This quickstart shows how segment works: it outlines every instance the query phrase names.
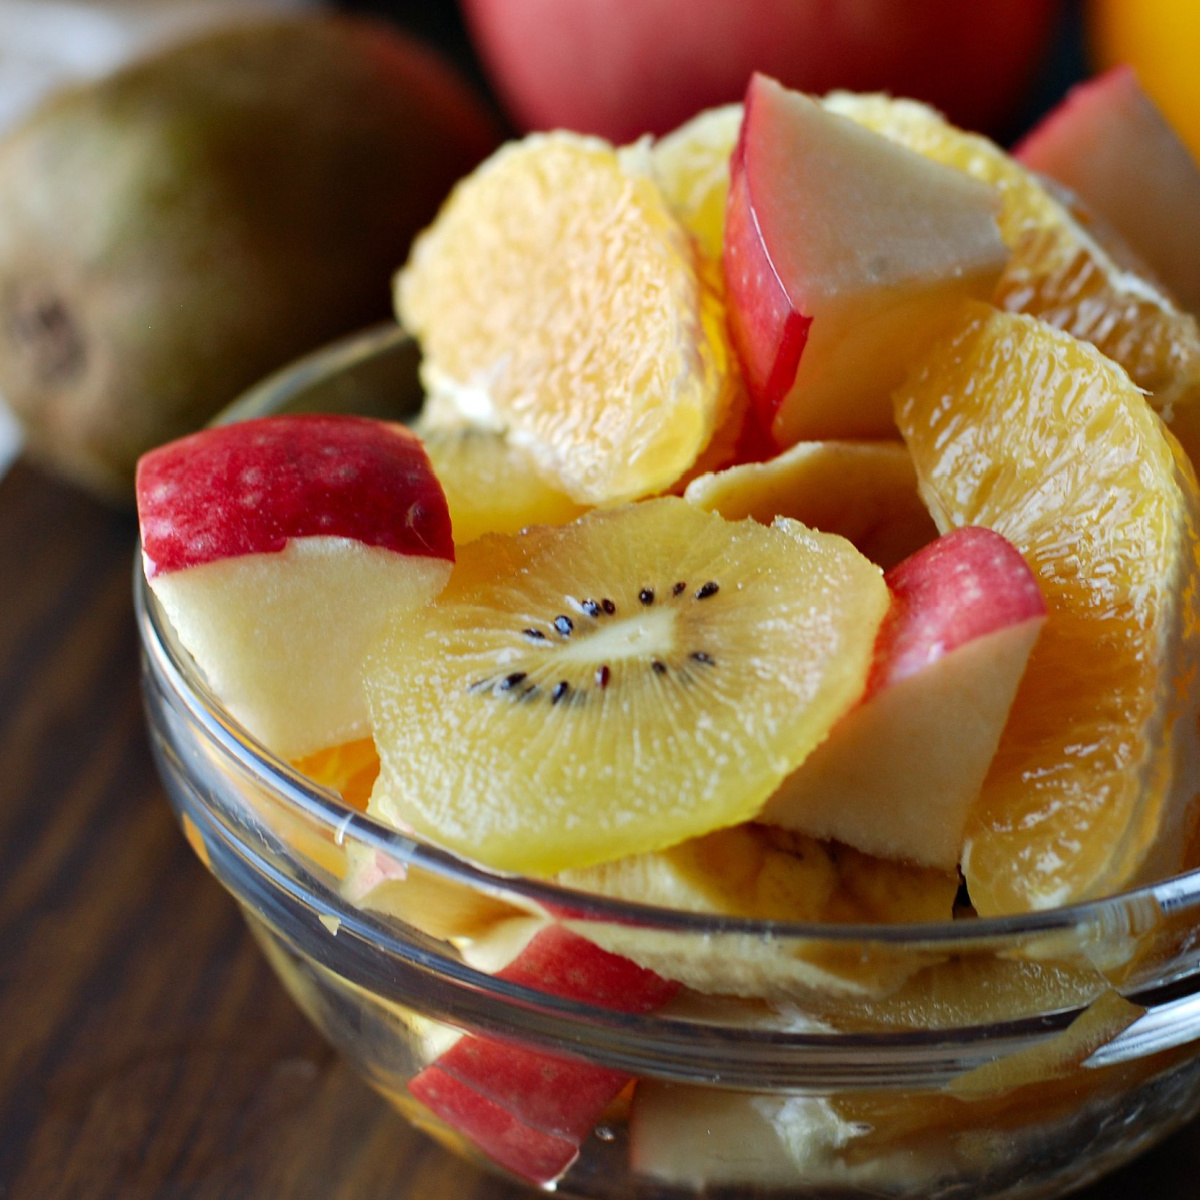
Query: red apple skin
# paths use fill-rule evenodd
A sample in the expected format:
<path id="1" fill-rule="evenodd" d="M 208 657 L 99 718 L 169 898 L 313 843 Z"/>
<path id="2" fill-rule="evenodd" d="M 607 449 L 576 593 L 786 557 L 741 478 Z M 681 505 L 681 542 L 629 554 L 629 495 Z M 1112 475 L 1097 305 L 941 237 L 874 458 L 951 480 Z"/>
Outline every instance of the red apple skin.
<path id="1" fill-rule="evenodd" d="M 645 1013 L 659 1008 L 676 994 L 678 986 L 620 956 L 605 951 L 587 939 L 555 923 L 539 932 L 513 961 L 496 973 L 496 977 L 510 983 L 612 1011 L 633 1014 Z"/>
<path id="2" fill-rule="evenodd" d="M 1034 575 L 1016 549 L 992 530 L 970 527 L 948 533 L 901 562 L 884 575 L 893 594 L 892 608 L 877 639 L 874 667 L 863 698 L 771 799 L 759 819 L 815 837 L 844 842 L 868 853 L 953 872 L 960 859 L 966 822 L 995 754 L 1029 656 L 1044 623 L 1046 608 Z"/>
<path id="3" fill-rule="evenodd" d="M 961 125 L 996 132 L 1020 102 L 1054 26 L 1061 0 L 856 0 L 836 4 L 825 0 L 464 0 L 465 16 L 497 90 L 517 123 L 528 129 L 571 128 L 624 143 L 646 132 L 664 134 L 703 108 L 740 99 L 752 71 L 760 70 L 797 89 L 819 93 L 838 87 L 864 91 L 885 90 L 931 102 Z"/>
<path id="4" fill-rule="evenodd" d="M 542 1132 L 524 1124 L 507 1110 L 432 1065 L 423 1071 L 407 1085 L 412 1095 L 447 1125 L 461 1132 L 487 1156 L 512 1173 L 535 1184 L 549 1183 L 563 1173 L 578 1156 L 578 1143 Z"/>
<path id="5" fill-rule="evenodd" d="M 436 1115 L 509 1170 L 536 1183 L 548 1182 L 566 1169 L 608 1105 L 631 1080 L 625 1073 L 547 1054 L 483 1036 L 465 1035 L 409 1083 L 409 1091 Z M 509 964 L 494 974 L 499 980 L 616 1012 L 636 1014 L 657 1010 L 677 993 L 679 985 L 604 949 L 555 923 L 539 931 Z"/>
<path id="6" fill-rule="evenodd" d="M 556 1057 L 481 1036 L 465 1036 L 436 1060 L 436 1069 L 478 1092 L 530 1127 L 577 1144 L 593 1130 L 599 1116 L 630 1080 L 627 1074 Z"/>
<path id="7" fill-rule="evenodd" d="M 916 673 L 958 647 L 983 636 L 1046 615 L 1045 602 L 1036 579 L 1016 548 L 998 533 L 984 527 L 966 527 L 949 532 L 902 561 L 884 575 L 892 595 L 892 605 L 877 638 L 872 671 L 868 681 L 865 698 Z"/>
<path id="8" fill-rule="evenodd" d="M 1024 165 L 1067 187 L 1093 212 L 1106 221 L 1190 311 L 1200 313 L 1200 169 L 1191 152 L 1140 85 L 1132 68 L 1118 67 L 1076 88 L 1024 139 L 1014 153 Z"/>
<path id="9" fill-rule="evenodd" d="M 822 107 L 815 100 L 757 72 L 747 88 L 740 131 L 731 158 L 722 265 L 727 290 L 729 330 L 759 423 L 782 448 L 803 440 L 895 437 L 890 393 L 902 382 L 907 365 L 942 333 L 964 299 L 990 297 L 1008 255 L 995 220 L 999 202 L 996 191 L 946 166 L 932 162 Z"/>
<path id="10" fill-rule="evenodd" d="M 727 311 L 730 328 L 754 403 L 754 428 L 767 431 L 794 381 L 813 319 L 797 311 L 765 248 L 764 239 L 757 223 L 746 165 L 746 133 L 752 126 L 754 91 L 753 83 L 747 94 L 742 129 L 731 160 L 730 189 L 727 204 L 723 264 L 731 302 Z"/>
<path id="11" fill-rule="evenodd" d="M 209 428 L 151 451 L 138 461 L 136 489 L 144 559 L 148 578 L 243 555 L 281 552 L 290 540 L 307 537 L 342 537 L 405 555 L 455 560 L 450 518 L 445 498 L 420 439 L 403 426 L 356 416 L 298 415 L 265 418 Z"/>

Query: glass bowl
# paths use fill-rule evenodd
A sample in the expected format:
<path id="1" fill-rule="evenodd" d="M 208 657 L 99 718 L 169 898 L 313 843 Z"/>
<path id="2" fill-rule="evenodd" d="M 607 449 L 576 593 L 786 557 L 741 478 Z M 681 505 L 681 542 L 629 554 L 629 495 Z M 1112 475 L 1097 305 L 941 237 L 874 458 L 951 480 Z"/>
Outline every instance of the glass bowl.
<path id="1" fill-rule="evenodd" d="M 151 743 L 170 801 L 197 855 L 239 903 L 264 951 L 298 1005 L 370 1083 L 416 1124 L 455 1151 L 504 1174 L 576 1197 L 1054 1197 L 1081 1186 L 1138 1154 L 1200 1111 L 1200 871 L 1094 903 L 1019 917 L 904 926 L 828 926 L 717 918 L 612 901 L 485 870 L 377 823 L 260 746 L 223 710 L 163 616 L 139 571 L 134 579 Z M 224 420 L 284 411 L 356 411 L 403 419 L 420 404 L 414 348 L 394 326 L 350 338 L 269 380 L 226 413 Z"/>

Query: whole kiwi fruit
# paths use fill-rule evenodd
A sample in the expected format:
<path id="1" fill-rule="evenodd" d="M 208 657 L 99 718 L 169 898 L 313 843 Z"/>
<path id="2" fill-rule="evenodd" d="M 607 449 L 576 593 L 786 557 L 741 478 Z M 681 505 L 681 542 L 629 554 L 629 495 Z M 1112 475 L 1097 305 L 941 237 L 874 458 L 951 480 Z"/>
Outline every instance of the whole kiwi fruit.
<path id="1" fill-rule="evenodd" d="M 278 18 L 211 32 L 133 64 L 101 81 L 58 93 L 0 142 L 0 390 L 25 427 L 29 452 L 60 473 L 115 501 L 131 497 L 134 463 L 142 451 L 195 428 L 259 378 L 318 344 L 389 315 L 391 275 L 454 181 L 473 167 L 496 143 L 493 120 L 449 68 L 424 48 L 382 25 L 345 16 Z"/>

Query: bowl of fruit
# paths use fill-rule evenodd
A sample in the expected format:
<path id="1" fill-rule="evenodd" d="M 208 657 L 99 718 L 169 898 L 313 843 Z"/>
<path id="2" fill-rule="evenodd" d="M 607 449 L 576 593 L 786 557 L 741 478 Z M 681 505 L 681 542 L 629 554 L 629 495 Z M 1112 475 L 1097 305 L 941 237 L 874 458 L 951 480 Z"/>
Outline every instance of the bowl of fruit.
<path id="1" fill-rule="evenodd" d="M 569 134 L 534 135 L 504 148 L 456 187 L 396 278 L 397 325 L 352 338 L 274 377 L 208 429 L 150 452 L 138 466 L 142 562 L 135 579 L 151 740 L 171 803 L 195 852 L 233 895 L 294 1000 L 376 1089 L 435 1139 L 509 1177 L 576 1196 L 1057 1196 L 1124 1162 L 1200 1111 L 1200 566 L 1193 450 L 1200 385 L 1198 324 L 1082 201 L 915 102 L 838 93 L 818 101 L 756 76 L 743 104 L 704 113 L 668 136 L 621 147 Z"/>

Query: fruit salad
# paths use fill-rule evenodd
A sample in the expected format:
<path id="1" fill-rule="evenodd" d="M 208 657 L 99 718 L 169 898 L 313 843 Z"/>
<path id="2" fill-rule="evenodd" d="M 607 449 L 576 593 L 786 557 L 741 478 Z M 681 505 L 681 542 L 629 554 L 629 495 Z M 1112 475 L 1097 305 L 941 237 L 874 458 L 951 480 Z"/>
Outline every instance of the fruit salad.
<path id="1" fill-rule="evenodd" d="M 621 146 L 566 133 L 537 134 L 505 147 L 458 184 L 395 278 L 396 315 L 421 346 L 425 405 L 412 428 L 353 416 L 275 416 L 212 428 L 146 454 L 137 473 L 144 566 L 155 597 L 223 705 L 254 739 L 379 822 L 497 873 L 559 884 L 559 902 L 472 897 L 379 851 L 317 843 L 311 853 L 352 903 L 451 944 L 466 964 L 499 980 L 628 1016 L 716 1005 L 730 1022 L 873 1028 L 922 1013 L 1016 1004 L 1036 980 L 1053 994 L 1070 975 L 1050 940 L 986 975 L 930 947 L 925 958 L 707 939 L 589 915 L 578 894 L 726 920 L 834 926 L 932 925 L 1048 910 L 1112 894 L 1192 868 L 1200 777 L 1200 497 L 1190 456 L 1200 451 L 1200 327 L 1125 241 L 1064 188 L 916 102 L 842 93 L 816 100 L 756 75 L 742 104 L 704 113 L 665 138 Z M 1090 1093 L 1072 1073 L 1141 1013 L 1112 988 L 1138 952 L 1083 965 L 1100 990 L 1048 1052 L 980 1067 L 914 1105 L 880 1094 L 782 1101 L 680 1088 L 475 1033 L 429 1035 L 396 1100 L 417 1121 L 529 1182 L 557 1181 L 595 1130 L 619 1113 L 638 1173 L 675 1187 L 855 1184 L 914 1170 L 913 1145 L 965 1127 L 964 1104 L 1005 1130 L 1036 1091 L 1044 1122 L 1067 1121 Z M 1200 190 L 1169 141 L 1173 186 Z"/>

